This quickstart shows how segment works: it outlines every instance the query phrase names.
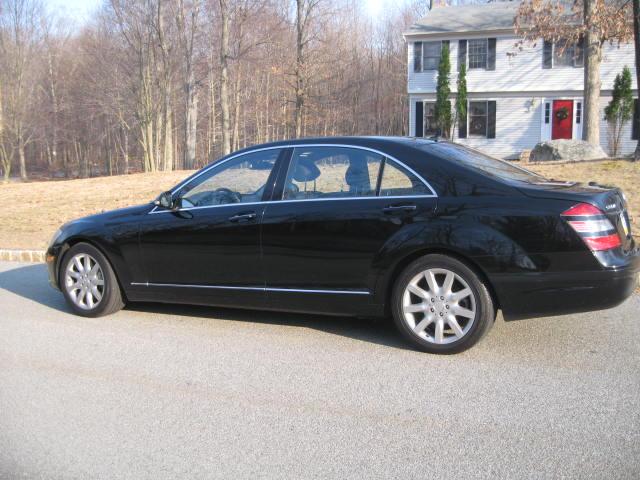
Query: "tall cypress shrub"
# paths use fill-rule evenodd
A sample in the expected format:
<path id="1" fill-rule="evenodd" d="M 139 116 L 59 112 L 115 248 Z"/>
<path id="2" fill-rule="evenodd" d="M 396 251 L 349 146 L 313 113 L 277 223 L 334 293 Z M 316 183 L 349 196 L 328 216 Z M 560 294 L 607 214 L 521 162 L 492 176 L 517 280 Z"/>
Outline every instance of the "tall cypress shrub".
<path id="1" fill-rule="evenodd" d="M 459 69 L 457 81 L 457 93 L 455 105 L 456 117 L 458 125 L 463 125 L 464 135 L 466 137 L 467 112 L 468 100 L 467 93 L 466 70 L 466 65 L 462 63 Z"/>
<path id="2" fill-rule="evenodd" d="M 443 42 L 438 70 L 436 94 L 436 100 L 434 118 L 441 135 L 446 138 L 450 138 L 450 133 L 452 122 L 452 113 L 451 104 L 449 99 L 450 91 L 449 77 L 450 73 L 449 44 Z"/>

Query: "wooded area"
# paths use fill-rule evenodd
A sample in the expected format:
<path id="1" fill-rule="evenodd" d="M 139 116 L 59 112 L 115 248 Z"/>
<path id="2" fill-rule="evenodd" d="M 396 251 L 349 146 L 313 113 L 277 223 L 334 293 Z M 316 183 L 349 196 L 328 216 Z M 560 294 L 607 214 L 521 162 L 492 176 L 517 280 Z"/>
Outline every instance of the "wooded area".
<path id="1" fill-rule="evenodd" d="M 48 10 L 37 0 L 3 0 L 0 4 L 0 168 L 4 176 L 19 174 L 20 178 L 90 176 L 196 168 L 232 150 L 258 143 L 301 136 L 370 134 L 404 135 L 407 127 L 406 72 L 406 48 L 401 33 L 426 10 L 427 2 L 419 1 L 386 13 L 384 20 L 369 17 L 361 0 L 106 0 L 90 21 L 80 27 Z"/>

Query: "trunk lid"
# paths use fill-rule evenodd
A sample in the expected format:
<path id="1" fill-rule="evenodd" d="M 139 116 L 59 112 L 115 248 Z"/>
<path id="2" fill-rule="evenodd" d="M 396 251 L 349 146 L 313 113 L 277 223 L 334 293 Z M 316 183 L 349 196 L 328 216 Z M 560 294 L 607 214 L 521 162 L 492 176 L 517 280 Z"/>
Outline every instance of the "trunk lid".
<path id="1" fill-rule="evenodd" d="M 588 184 L 550 180 L 516 186 L 524 194 L 533 198 L 543 198 L 564 200 L 577 203 L 589 203 L 599 208 L 613 225 L 621 240 L 623 249 L 627 250 L 632 247 L 633 243 L 630 220 L 626 200 L 620 188 L 601 185 L 592 182 Z"/>

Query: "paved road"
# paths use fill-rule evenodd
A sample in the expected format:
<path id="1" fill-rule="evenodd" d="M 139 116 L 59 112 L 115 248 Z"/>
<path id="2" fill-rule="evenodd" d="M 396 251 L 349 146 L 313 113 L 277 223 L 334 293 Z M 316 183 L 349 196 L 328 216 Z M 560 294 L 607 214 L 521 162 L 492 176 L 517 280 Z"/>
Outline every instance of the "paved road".
<path id="1" fill-rule="evenodd" d="M 0 478 L 297 478 L 636 478 L 640 477 L 640 296 L 635 296 L 617 309 L 598 313 L 497 324 L 480 345 L 464 354 L 444 358 L 410 351 L 389 325 L 351 319 L 142 304 L 105 319 L 85 319 L 68 314 L 62 296 L 48 286 L 43 265 L 0 264 Z"/>

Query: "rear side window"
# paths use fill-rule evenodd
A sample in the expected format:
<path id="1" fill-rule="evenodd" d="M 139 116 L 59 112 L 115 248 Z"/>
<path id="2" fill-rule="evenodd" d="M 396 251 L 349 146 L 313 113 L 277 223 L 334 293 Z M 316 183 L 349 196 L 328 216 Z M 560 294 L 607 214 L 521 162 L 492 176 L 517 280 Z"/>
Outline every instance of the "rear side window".
<path id="1" fill-rule="evenodd" d="M 491 176 L 507 180 L 511 180 L 534 183 L 547 180 L 540 175 L 508 162 L 484 154 L 476 150 L 459 145 L 455 145 L 450 143 L 433 143 L 418 147 L 428 152 L 444 159 L 463 165 Z"/>
<path id="2" fill-rule="evenodd" d="M 294 150 L 285 182 L 283 200 L 300 200 L 322 198 L 368 197 L 375 196 L 378 177 L 383 157 L 378 154 L 364 150 L 345 147 L 301 147 Z"/>
<path id="3" fill-rule="evenodd" d="M 431 192 L 425 184 L 413 174 L 391 160 L 387 159 L 384 165 L 379 195 L 382 197 L 387 196 L 404 196 L 431 195 Z"/>

